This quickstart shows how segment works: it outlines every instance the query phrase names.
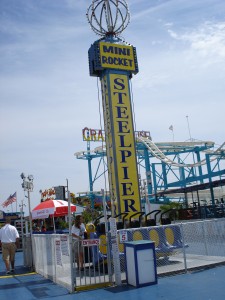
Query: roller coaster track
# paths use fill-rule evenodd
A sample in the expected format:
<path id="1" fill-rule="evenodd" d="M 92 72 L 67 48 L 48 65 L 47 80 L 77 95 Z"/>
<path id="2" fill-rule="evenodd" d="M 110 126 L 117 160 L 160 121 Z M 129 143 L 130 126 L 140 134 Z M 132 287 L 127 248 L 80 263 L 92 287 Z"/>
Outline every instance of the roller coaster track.
<path id="1" fill-rule="evenodd" d="M 204 159 L 195 163 L 189 164 L 182 163 L 178 163 L 172 160 L 165 155 L 153 141 L 148 138 L 140 137 L 136 137 L 137 141 L 143 143 L 151 153 L 152 155 L 160 160 L 165 163 L 169 165 L 180 167 L 186 167 L 191 168 L 200 166 L 206 164 L 206 159 Z M 225 141 L 219 148 L 214 151 L 206 151 L 206 153 L 210 153 L 213 156 L 215 155 L 215 157 L 212 157 L 211 156 L 210 161 L 213 161 L 217 159 L 219 154 L 223 148 L 225 144 Z"/>
<path id="2" fill-rule="evenodd" d="M 144 144 L 146 147 L 154 157 L 169 165 L 183 168 L 186 167 L 191 168 L 201 166 L 206 164 L 206 159 L 204 159 L 195 163 L 189 164 L 183 163 L 179 163 L 172 160 L 167 156 L 159 148 L 167 150 L 167 151 L 172 149 L 176 146 L 190 146 L 188 147 L 193 146 L 191 147 L 201 144 L 208 144 L 213 147 L 214 143 L 212 142 L 179 142 L 167 143 L 166 147 L 164 142 L 161 145 L 157 146 L 151 139 L 142 137 L 136 137 L 137 142 Z M 106 146 L 104 145 L 102 146 L 97 147 L 93 150 L 89 150 L 77 152 L 74 154 L 77 158 L 81 158 L 86 156 L 99 154 L 103 156 L 106 152 Z M 221 146 L 214 151 L 212 150 L 205 150 L 204 152 L 211 155 L 210 160 L 211 162 L 217 159 L 218 157 L 221 153 L 225 154 L 225 148 L 223 148 L 225 145 L 225 141 Z"/>

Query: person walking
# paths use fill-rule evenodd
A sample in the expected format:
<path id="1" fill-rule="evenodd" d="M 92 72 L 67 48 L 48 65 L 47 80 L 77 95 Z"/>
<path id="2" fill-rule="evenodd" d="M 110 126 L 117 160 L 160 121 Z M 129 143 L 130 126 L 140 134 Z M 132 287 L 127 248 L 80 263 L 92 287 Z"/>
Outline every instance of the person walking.
<path id="1" fill-rule="evenodd" d="M 82 239 L 84 239 L 84 233 L 87 231 L 83 222 L 83 218 L 81 215 L 77 215 L 75 218 L 75 220 L 71 230 L 71 232 L 74 242 L 74 250 L 76 258 L 77 266 L 81 271 L 84 269 L 84 261 L 83 248 L 81 242 Z"/>
<path id="2" fill-rule="evenodd" d="M 15 263 L 15 257 L 16 249 L 19 248 L 19 234 L 15 226 L 11 225 L 11 219 L 8 217 L 6 217 L 6 223 L 0 230 L 0 245 L 2 248 L 2 258 L 5 264 L 6 268 L 6 274 L 14 273 Z M 10 268 L 10 264 L 11 266 L 11 271 Z"/>

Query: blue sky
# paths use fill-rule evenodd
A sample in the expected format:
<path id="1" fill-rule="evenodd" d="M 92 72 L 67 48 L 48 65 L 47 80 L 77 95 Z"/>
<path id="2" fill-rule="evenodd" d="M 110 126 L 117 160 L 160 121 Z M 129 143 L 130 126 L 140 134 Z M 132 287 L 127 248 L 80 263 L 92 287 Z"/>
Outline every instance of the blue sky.
<path id="1" fill-rule="evenodd" d="M 68 178 L 70 190 L 76 192 L 89 190 L 87 163 L 74 157 L 73 153 L 87 149 L 82 139 L 82 132 L 83 127 L 100 128 L 100 123 L 97 79 L 89 76 L 88 61 L 88 49 L 98 37 L 91 30 L 86 19 L 86 9 L 91 4 L 91 0 L 0 0 L 0 168 L 0 203 L 17 190 L 18 201 L 25 200 L 20 177 L 21 172 L 33 175 L 35 188 L 32 194 L 31 208 L 40 202 L 39 190 L 65 184 Z M 174 136 L 176 141 L 184 141 L 189 139 L 189 134 L 186 115 L 188 117 L 192 139 L 211 140 L 220 146 L 225 140 L 224 118 L 225 104 L 225 21 L 224 17 L 225 5 L 224 0 L 128 0 L 132 21 L 122 35 L 126 41 L 136 46 L 140 71 L 132 80 L 132 89 L 134 102 L 136 130 L 150 131 L 154 142 L 172 141 L 170 125 L 174 126 Z M 100 179 L 94 187 L 95 191 L 104 187 Z M 92 144 L 92 149 L 98 145 Z"/>

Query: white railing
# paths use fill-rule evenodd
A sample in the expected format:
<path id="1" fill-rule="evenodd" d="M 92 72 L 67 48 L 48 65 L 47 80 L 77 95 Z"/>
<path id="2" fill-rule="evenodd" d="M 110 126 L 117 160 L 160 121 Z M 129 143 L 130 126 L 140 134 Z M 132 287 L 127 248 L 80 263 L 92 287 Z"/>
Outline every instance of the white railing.
<path id="1" fill-rule="evenodd" d="M 120 238 L 123 232 L 126 237 L 125 241 L 142 240 L 154 240 L 157 260 L 157 275 L 163 275 L 180 272 L 186 272 L 191 269 L 200 268 L 211 265 L 221 264 L 225 262 L 225 218 L 217 219 L 172 224 L 168 225 L 136 228 L 117 230 L 118 238 L 117 238 L 120 260 L 121 280 L 126 280 L 124 252 L 124 243 Z M 99 237 L 95 235 L 91 238 L 95 239 L 95 243 L 87 242 L 82 248 L 84 260 L 84 270 L 79 270 L 72 244 L 69 235 L 63 234 L 33 234 L 32 239 L 33 261 L 36 272 L 73 292 L 75 290 L 99 287 L 112 284 L 115 277 L 113 261 L 112 256 L 110 260 L 108 258 L 113 248 L 110 240 L 103 232 Z M 24 264 L 30 267 L 30 236 L 25 236 L 24 243 Z"/>

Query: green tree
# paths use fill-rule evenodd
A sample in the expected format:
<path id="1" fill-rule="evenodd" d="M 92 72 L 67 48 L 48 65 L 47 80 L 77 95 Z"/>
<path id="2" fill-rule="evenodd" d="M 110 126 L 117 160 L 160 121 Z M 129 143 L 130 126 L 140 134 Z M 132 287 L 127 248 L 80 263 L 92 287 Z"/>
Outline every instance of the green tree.
<path id="1" fill-rule="evenodd" d="M 160 208 L 160 209 L 162 212 L 162 213 L 166 211 L 171 209 L 173 211 L 168 212 L 168 216 L 171 220 L 174 219 L 172 220 L 177 220 L 178 218 L 178 211 L 176 211 L 182 208 L 182 204 L 177 202 L 169 202 L 171 203 L 161 205 Z"/>
<path id="2" fill-rule="evenodd" d="M 95 219 L 99 217 L 101 213 L 95 209 L 90 209 L 92 208 L 88 207 L 82 212 L 82 214 L 84 221 L 85 224 L 89 223 L 94 222 Z"/>

